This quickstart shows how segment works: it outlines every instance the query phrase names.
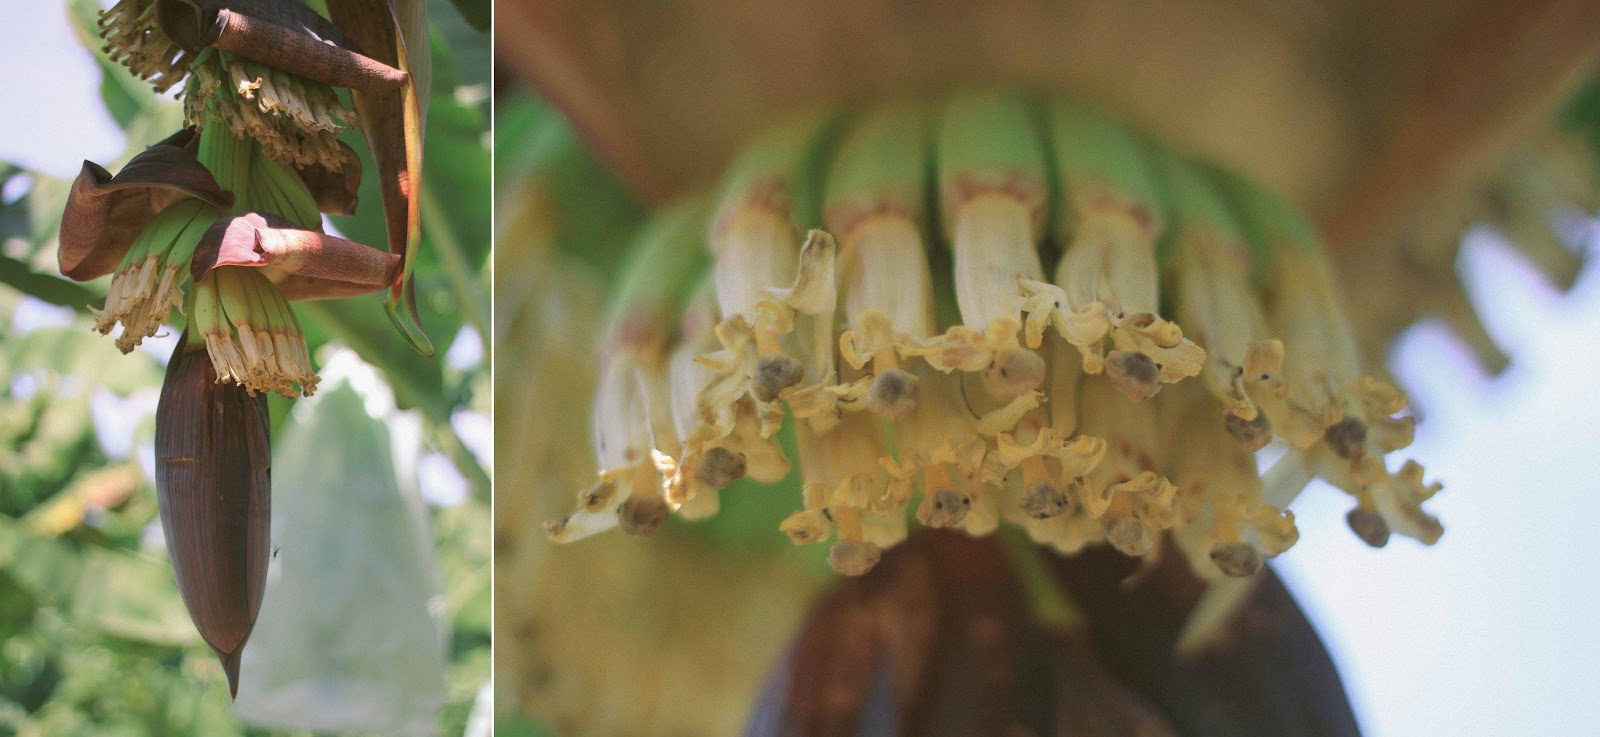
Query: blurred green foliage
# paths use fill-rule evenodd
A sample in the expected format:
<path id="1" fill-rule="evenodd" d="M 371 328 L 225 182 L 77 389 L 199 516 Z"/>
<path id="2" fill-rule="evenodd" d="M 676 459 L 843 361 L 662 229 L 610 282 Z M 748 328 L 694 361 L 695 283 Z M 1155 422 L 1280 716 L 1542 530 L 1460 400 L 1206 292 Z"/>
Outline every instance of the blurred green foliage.
<path id="1" fill-rule="evenodd" d="M 111 341 L 90 331 L 87 308 L 101 303 L 109 280 L 79 284 L 62 278 L 55 268 L 56 232 L 70 182 L 0 162 L 0 178 L 13 198 L 0 203 L 0 579 L 0 735 L 270 735 L 237 723 L 229 705 L 225 676 L 189 621 L 151 525 L 157 518 L 154 488 L 137 458 L 153 436 L 152 399 L 162 380 L 161 362 L 153 352 L 118 353 Z M 462 734 L 478 691 L 490 677 L 489 475 L 452 427 L 451 418 L 462 411 L 489 412 L 489 356 L 466 370 L 447 366 L 444 349 L 431 359 L 411 351 L 382 313 L 381 296 L 296 305 L 312 352 L 329 342 L 348 346 L 382 373 L 402 408 L 417 409 L 426 420 L 426 446 L 452 459 L 474 492 L 466 503 L 431 510 L 449 629 L 450 666 L 440 734 Z M 489 311 L 490 163 L 488 142 L 489 38 L 480 29 L 489 4 L 475 0 L 429 0 L 436 74 L 430 106 L 423 185 L 423 253 L 415 276 L 424 326 L 437 344 L 447 348 L 463 329 L 486 330 Z M 95 32 L 96 0 L 66 0 L 79 39 L 103 70 L 100 92 L 108 112 L 128 136 L 122 161 L 98 162 L 115 172 L 129 156 L 179 128 L 181 106 L 101 56 Z M 110 456 L 96 434 L 94 397 L 121 413 L 142 412 L 131 452 Z M 357 215 L 333 221 L 339 232 L 366 244 L 384 244 L 381 206 L 372 178 L 366 178 Z M 17 317 L 41 312 L 40 302 L 75 310 L 66 325 Z M 366 172 L 375 171 L 358 134 L 346 137 L 362 154 Z M 288 403 L 274 400 L 275 429 Z"/>

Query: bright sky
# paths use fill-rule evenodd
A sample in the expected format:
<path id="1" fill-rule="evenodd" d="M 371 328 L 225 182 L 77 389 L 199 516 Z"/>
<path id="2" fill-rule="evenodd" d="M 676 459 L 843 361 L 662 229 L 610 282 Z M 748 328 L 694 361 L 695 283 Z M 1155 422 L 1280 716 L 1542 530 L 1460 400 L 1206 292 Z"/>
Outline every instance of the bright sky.
<path id="1" fill-rule="evenodd" d="M 84 158 L 107 163 L 122 153 L 124 135 L 106 112 L 99 98 L 100 71 L 91 57 L 82 49 L 68 23 L 65 1 L 6 2 L 4 18 L 0 20 L 0 105 L 0 158 L 61 177 L 75 176 Z"/>
<path id="2" fill-rule="evenodd" d="M 1448 529 L 1439 545 L 1428 549 L 1398 538 L 1384 551 L 1367 550 L 1342 524 L 1349 500 L 1324 486 L 1308 490 L 1296 505 L 1302 541 L 1279 562 L 1343 668 L 1346 684 L 1371 737 L 1453 734 L 1496 735 L 1571 734 L 1576 725 L 1590 723 L 1593 686 L 1600 672 L 1600 490 L 1600 403 L 1595 368 L 1600 362 L 1600 275 L 1591 272 L 1568 298 L 1560 298 L 1531 271 L 1486 238 L 1472 242 L 1467 270 L 1490 317 L 1490 328 L 1516 358 L 1507 375 L 1489 382 L 1441 329 L 1425 327 L 1412 331 L 1399 350 L 1399 374 L 1428 413 L 1410 453 L 1448 486 L 1431 504 Z M 61 176 L 73 176 L 83 158 L 111 161 L 122 149 L 122 136 L 98 102 L 98 71 L 70 34 L 61 3 L 13 2 L 0 29 L 0 91 L 0 157 Z"/>

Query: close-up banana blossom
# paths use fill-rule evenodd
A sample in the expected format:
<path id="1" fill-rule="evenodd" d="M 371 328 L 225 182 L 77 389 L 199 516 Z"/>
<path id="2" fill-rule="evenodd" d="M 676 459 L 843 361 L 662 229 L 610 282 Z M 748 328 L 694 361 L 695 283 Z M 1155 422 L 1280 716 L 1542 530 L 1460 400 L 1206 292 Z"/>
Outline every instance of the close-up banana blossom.
<path id="1" fill-rule="evenodd" d="M 1270 560 L 1332 531 L 1307 505 L 1370 550 L 1417 544 L 1449 561 L 1450 519 L 1434 511 L 1451 494 L 1420 450 L 1432 408 L 1411 398 L 1396 359 L 1421 326 L 1443 325 L 1467 375 L 1500 375 L 1514 359 L 1487 327 L 1458 263 L 1470 228 L 1491 227 L 1520 262 L 1563 292 L 1580 282 L 1584 235 L 1571 224 L 1600 208 L 1600 127 L 1594 78 L 1600 11 L 1583 2 L 1274 4 L 1215 0 L 1152 2 L 733 3 L 714 0 L 576 3 L 497 0 L 496 373 L 496 709 L 512 734 L 610 735 L 989 734 L 1352 735 L 1392 721 L 1355 705 L 1325 638 Z"/>
<path id="2" fill-rule="evenodd" d="M 1584 734 L 1600 642 L 1588 580 L 1600 555 L 1592 366 L 1600 355 L 1600 276 L 1587 264 L 1600 238 L 1600 5 L 1591 0 L 919 0 L 55 0 L 0 9 L 0 426 L 0 736 L 764 737 L 769 735 L 1176 736 Z"/>

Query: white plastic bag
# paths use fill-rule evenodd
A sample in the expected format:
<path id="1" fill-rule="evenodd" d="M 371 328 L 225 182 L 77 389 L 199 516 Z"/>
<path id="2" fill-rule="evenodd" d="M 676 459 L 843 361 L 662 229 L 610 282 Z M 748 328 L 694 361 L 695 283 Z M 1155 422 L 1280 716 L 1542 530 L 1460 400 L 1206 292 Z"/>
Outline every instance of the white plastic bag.
<path id="1" fill-rule="evenodd" d="M 398 460 L 392 455 L 389 427 L 365 408 L 362 396 L 344 380 L 297 404 L 277 441 L 273 461 L 272 535 L 275 547 L 260 617 L 244 653 L 236 713 L 247 722 L 265 727 L 319 731 L 365 731 L 391 735 L 433 735 L 437 730 L 436 712 L 442 703 L 445 648 L 439 583 L 426 513 L 412 483 L 398 484 L 394 467 L 414 468 L 416 448 L 405 448 Z"/>

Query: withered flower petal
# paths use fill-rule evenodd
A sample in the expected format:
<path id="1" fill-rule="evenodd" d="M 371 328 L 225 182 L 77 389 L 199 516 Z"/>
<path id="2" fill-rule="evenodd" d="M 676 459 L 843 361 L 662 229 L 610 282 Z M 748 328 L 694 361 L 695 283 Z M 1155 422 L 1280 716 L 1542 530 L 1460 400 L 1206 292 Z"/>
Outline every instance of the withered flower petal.
<path id="1" fill-rule="evenodd" d="M 866 708 L 866 702 L 881 669 L 885 646 L 880 628 L 871 613 L 870 594 L 862 579 L 844 579 L 838 587 L 812 609 L 795 644 L 773 673 L 752 718 L 746 737 L 799 734 L 854 734 Z"/>
<path id="2" fill-rule="evenodd" d="M 273 269 L 285 276 L 281 281 L 273 280 L 290 301 L 344 297 L 373 293 L 389 285 L 400 266 L 400 257 L 345 239 L 315 231 L 297 228 L 276 215 L 251 212 L 217 220 L 203 238 L 196 252 L 191 274 L 196 281 L 203 279 L 214 267 L 239 266 Z"/>
<path id="3" fill-rule="evenodd" d="M 186 331 L 169 363 L 156 415 L 156 483 L 162 525 L 172 565 L 182 598 L 199 633 L 219 658 L 228 677 L 231 693 L 237 693 L 240 656 L 260 610 L 270 550 L 270 451 L 269 418 L 265 394 L 252 396 L 239 384 L 220 383 L 202 342 L 191 345 Z"/>
<path id="4" fill-rule="evenodd" d="M 1203 586 L 1172 547 L 1151 569 L 1100 546 L 1074 557 L 1049 556 L 1049 567 L 1087 618 L 1087 628 L 1066 629 L 1034 619 L 1026 605 L 1025 590 L 1003 545 L 995 540 L 928 529 L 886 552 L 880 565 L 861 577 L 841 579 L 816 605 L 761 696 L 747 735 L 920 734 L 1092 734 L 1166 737 L 1179 734 L 1254 735 L 1260 734 L 1353 736 L 1359 733 L 1335 669 L 1316 635 L 1277 577 L 1266 571 L 1222 635 L 1197 650 L 1175 652 L 1178 635 Z"/>
<path id="5" fill-rule="evenodd" d="M 234 195 L 223 190 L 190 150 L 196 132 L 186 129 L 137 154 L 114 176 L 96 163 L 86 161 L 71 188 L 60 226 L 58 261 L 62 274 L 81 282 L 111 273 L 155 214 L 174 202 L 190 196 L 221 207 L 232 206 Z"/>

